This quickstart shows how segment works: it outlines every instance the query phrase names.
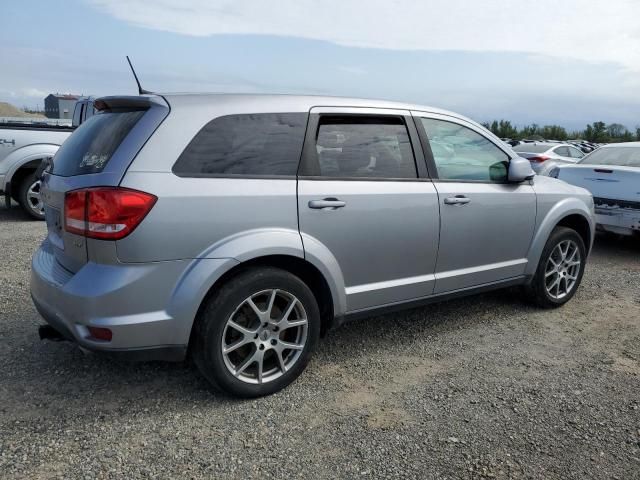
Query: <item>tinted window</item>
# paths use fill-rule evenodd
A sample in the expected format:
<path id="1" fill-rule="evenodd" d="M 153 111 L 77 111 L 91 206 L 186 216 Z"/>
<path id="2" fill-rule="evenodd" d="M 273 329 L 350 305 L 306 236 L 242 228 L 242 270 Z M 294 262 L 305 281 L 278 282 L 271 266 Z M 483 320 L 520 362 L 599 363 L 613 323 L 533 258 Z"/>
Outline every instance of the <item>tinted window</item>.
<path id="1" fill-rule="evenodd" d="M 421 120 L 427 134 L 436 166 L 439 179 L 446 179 L 502 182 L 507 180 L 509 156 L 485 137 L 466 127 L 450 122 L 432 119 L 422 118 Z"/>
<path id="2" fill-rule="evenodd" d="M 106 112 L 95 115 L 78 127 L 74 132 L 62 145 L 54 157 L 52 173 L 61 176 L 68 176 L 97 173 L 101 172 L 107 164 L 116 150 L 131 130 L 144 114 L 144 110 L 118 112 L 114 111 Z"/>
<path id="3" fill-rule="evenodd" d="M 520 144 L 514 147 L 513 146 L 513 150 L 517 152 L 530 153 L 542 153 L 547 151 L 551 147 L 548 145 L 544 145 L 529 143 L 523 143 L 525 144 Z"/>
<path id="4" fill-rule="evenodd" d="M 417 177 L 414 157 L 407 129 L 402 119 L 390 117 L 321 117 L 319 126 L 316 147 L 320 172 L 321 176 L 338 177 L 411 178 Z"/>
<path id="5" fill-rule="evenodd" d="M 563 146 L 555 149 L 554 148 L 554 153 L 561 156 L 568 157 L 570 156 L 568 147 Z"/>
<path id="6" fill-rule="evenodd" d="M 297 170 L 303 144 L 307 115 L 303 113 L 274 113 L 272 114 L 255 114 L 233 115 L 216 118 L 200 130 L 180 156 L 173 168 L 174 173 L 181 176 L 233 175 L 295 175 Z"/>
<path id="7" fill-rule="evenodd" d="M 603 147 L 584 157 L 580 164 L 599 165 L 623 166 L 634 167 L 640 167 L 640 147 Z"/>

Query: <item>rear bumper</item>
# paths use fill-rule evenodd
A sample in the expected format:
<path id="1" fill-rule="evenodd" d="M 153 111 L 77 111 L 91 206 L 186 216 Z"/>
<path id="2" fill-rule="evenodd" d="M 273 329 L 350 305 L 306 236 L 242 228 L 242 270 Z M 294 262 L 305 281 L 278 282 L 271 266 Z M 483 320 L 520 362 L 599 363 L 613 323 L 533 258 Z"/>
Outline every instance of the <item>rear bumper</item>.
<path id="1" fill-rule="evenodd" d="M 102 265 L 89 262 L 74 274 L 64 269 L 56 260 L 51 247 L 46 240 L 32 258 L 31 293 L 35 305 L 44 320 L 64 336 L 86 350 L 103 352 L 121 357 L 140 360 L 164 360 L 179 361 L 185 358 L 192 319 L 176 318 L 167 312 L 174 287 L 187 265 L 187 261 L 160 262 L 148 264 L 113 265 Z M 89 326 L 107 328 L 112 331 L 112 340 L 108 342 L 93 338 L 88 331 Z"/>
<path id="2" fill-rule="evenodd" d="M 596 215 L 596 223 L 603 229 L 615 233 L 626 235 L 631 235 L 635 232 L 640 232 L 640 210 L 615 208 L 600 208 L 596 207 L 595 211 Z"/>

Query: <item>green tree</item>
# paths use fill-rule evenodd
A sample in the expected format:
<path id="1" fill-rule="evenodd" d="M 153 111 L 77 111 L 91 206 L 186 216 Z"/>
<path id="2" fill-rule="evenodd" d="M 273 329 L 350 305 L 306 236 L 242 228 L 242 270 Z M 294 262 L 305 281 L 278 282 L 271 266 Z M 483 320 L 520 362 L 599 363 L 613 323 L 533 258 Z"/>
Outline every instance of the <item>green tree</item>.
<path id="1" fill-rule="evenodd" d="M 623 125 L 618 123 L 612 123 L 607 126 L 607 131 L 608 133 L 611 138 L 621 138 L 628 132 L 627 127 Z"/>
<path id="2" fill-rule="evenodd" d="M 585 137 L 588 141 L 600 143 L 607 142 L 609 141 L 606 124 L 600 121 L 587 126 L 585 133 Z"/>
<path id="3" fill-rule="evenodd" d="M 566 130 L 562 127 L 557 125 L 547 125 L 543 127 L 541 134 L 545 139 L 562 140 L 566 140 L 568 137 Z"/>

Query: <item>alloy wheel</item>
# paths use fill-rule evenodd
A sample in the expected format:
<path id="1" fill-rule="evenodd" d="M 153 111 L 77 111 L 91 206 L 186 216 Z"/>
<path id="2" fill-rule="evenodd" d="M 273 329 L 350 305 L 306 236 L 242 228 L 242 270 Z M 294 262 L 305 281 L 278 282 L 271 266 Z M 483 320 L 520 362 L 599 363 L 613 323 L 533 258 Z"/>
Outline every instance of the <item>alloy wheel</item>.
<path id="1" fill-rule="evenodd" d="M 290 370 L 299 359 L 307 341 L 308 325 L 308 317 L 300 300 L 292 294 L 280 289 L 271 289 L 258 292 L 245 299 L 228 318 L 223 332 L 221 348 L 225 365 L 232 375 L 242 381 L 253 384 L 264 384 L 277 379 Z"/>
<path id="2" fill-rule="evenodd" d="M 41 197 L 41 181 L 37 180 L 29 186 L 26 195 L 27 203 L 29 208 L 36 214 L 40 216 L 44 215 L 44 203 Z"/>
<path id="3" fill-rule="evenodd" d="M 548 294 L 554 299 L 559 300 L 567 296 L 575 287 L 580 273 L 581 263 L 581 254 L 578 246 L 573 240 L 564 240 L 556 245 L 548 259 L 545 270 L 545 287 Z"/>

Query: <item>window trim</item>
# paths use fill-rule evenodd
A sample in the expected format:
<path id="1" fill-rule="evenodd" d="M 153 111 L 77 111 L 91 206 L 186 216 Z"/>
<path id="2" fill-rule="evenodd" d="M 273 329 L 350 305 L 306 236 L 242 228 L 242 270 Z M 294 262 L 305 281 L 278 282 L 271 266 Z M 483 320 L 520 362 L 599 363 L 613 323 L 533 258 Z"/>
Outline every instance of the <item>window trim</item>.
<path id="1" fill-rule="evenodd" d="M 408 111 L 396 110 L 388 110 L 376 108 L 334 108 L 320 107 L 311 109 L 307 126 L 301 160 L 298 171 L 298 179 L 305 180 L 332 181 L 396 181 L 405 182 L 430 181 L 424 160 L 423 151 L 415 125 Z M 414 166 L 416 170 L 416 176 L 411 178 L 403 177 L 359 177 L 337 176 L 321 176 L 316 144 L 321 117 L 385 118 L 383 117 L 399 119 L 406 128 L 414 161 Z"/>
<path id="2" fill-rule="evenodd" d="M 256 112 L 246 111 L 215 116 L 206 122 L 191 138 L 171 167 L 171 173 L 180 178 L 200 178 L 223 179 L 252 179 L 275 180 L 296 180 L 298 176 L 298 172 L 302 163 L 302 159 L 304 154 L 304 146 L 306 142 L 307 132 L 309 127 L 310 117 L 309 112 L 305 111 L 288 111 L 284 112 L 274 111 Z M 302 150 L 297 162 L 296 173 L 292 174 L 252 174 L 244 173 L 240 174 L 226 173 L 181 173 L 175 171 L 175 166 L 180 158 L 198 134 L 212 122 L 224 117 L 248 115 L 277 115 L 279 114 L 299 114 L 305 116 Z"/>
<path id="3" fill-rule="evenodd" d="M 419 111 L 412 111 L 411 114 L 414 120 L 418 132 L 428 170 L 432 181 L 438 183 L 468 183 L 501 185 L 509 185 L 514 184 L 507 179 L 503 181 L 480 180 L 466 179 L 441 179 L 438 174 L 437 167 L 430 144 L 427 133 L 421 120 L 421 118 L 446 122 L 455 124 L 469 129 L 473 131 L 484 138 L 505 154 L 509 164 L 514 157 L 512 152 L 510 152 L 491 136 L 487 135 L 487 132 L 472 123 L 450 115 Z"/>

